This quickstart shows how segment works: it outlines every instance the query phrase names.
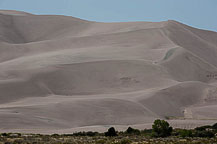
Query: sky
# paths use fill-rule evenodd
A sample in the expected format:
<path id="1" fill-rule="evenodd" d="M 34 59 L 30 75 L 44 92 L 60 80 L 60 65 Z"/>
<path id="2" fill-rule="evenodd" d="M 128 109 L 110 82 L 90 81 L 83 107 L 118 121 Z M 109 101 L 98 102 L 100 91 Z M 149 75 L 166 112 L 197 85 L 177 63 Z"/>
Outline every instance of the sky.
<path id="1" fill-rule="evenodd" d="M 153 22 L 171 20 L 175 20 L 188 25 L 198 28 L 215 31 L 217 32 L 217 0 L 0 0 L 0 9 L 12 10 L 16 10 L 23 11 L 35 14 L 58 15 L 64 15 L 71 16 L 83 19 L 92 21 L 105 22 L 117 22 L 140 21 L 151 21 Z"/>

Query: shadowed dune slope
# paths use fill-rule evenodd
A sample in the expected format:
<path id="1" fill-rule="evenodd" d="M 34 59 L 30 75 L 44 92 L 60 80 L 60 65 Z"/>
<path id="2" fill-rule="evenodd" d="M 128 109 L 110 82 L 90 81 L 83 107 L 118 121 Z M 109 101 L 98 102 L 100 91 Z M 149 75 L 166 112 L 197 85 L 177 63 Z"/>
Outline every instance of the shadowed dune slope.
<path id="1" fill-rule="evenodd" d="M 57 129 L 62 131 L 71 129 L 84 127 L 88 129 L 95 126 L 103 129 L 112 125 L 140 125 L 149 127 L 155 118 L 171 118 L 173 124 L 179 126 L 186 126 L 189 120 L 192 126 L 209 123 L 217 118 L 215 110 L 217 102 L 217 33 L 193 28 L 175 21 L 155 22 L 139 22 L 105 23 L 93 22 L 66 16 L 40 15 L 29 14 L 24 12 L 0 10 L 0 131 L 41 132 L 51 133 Z"/>

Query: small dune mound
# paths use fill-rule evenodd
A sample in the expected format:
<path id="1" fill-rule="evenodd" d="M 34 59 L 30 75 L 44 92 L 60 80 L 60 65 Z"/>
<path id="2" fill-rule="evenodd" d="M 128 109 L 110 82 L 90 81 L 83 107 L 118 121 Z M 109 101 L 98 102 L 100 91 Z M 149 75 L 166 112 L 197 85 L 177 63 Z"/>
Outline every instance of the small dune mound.
<path id="1" fill-rule="evenodd" d="M 147 98 L 141 98 L 140 101 L 143 105 L 155 113 L 163 117 L 168 117 L 183 118 L 184 116 L 184 112 L 185 108 L 206 102 L 209 98 L 211 100 L 209 97 L 209 93 L 205 92 L 208 90 L 214 89 L 212 88 L 214 87 L 200 82 L 184 82 L 174 86 L 158 91 Z M 214 100 L 213 97 L 212 100 Z"/>

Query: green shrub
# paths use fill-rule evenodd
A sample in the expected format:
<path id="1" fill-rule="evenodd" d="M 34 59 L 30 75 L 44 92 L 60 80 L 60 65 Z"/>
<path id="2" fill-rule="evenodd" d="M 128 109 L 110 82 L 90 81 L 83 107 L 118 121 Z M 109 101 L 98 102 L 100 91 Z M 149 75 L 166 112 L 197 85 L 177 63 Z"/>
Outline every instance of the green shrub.
<path id="1" fill-rule="evenodd" d="M 117 132 L 116 132 L 114 127 L 110 127 L 112 128 L 109 128 L 107 132 L 106 131 L 105 136 L 111 136 L 109 137 L 116 136 L 117 136 Z"/>
<path id="2" fill-rule="evenodd" d="M 170 127 L 168 122 L 163 120 L 158 120 L 160 119 L 156 120 L 155 120 L 153 125 L 152 126 L 152 136 L 155 137 L 166 137 L 171 135 L 173 129 L 171 128 L 173 127 Z"/>
<path id="3" fill-rule="evenodd" d="M 152 129 L 143 129 L 145 130 L 141 130 L 141 135 L 149 137 L 153 136 L 152 135 Z"/>
<path id="4" fill-rule="evenodd" d="M 193 135 L 192 130 L 180 130 L 179 132 L 179 136 L 184 137 L 182 138 L 187 137 L 192 137 Z"/>

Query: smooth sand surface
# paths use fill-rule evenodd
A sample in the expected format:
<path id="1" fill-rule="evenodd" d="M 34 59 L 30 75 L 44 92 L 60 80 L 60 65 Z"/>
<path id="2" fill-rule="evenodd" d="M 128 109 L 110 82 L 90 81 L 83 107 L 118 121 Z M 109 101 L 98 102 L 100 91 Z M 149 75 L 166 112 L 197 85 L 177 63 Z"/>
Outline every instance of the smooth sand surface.
<path id="1" fill-rule="evenodd" d="M 155 22 L 98 23 L 65 16 L 35 15 L 22 12 L 1 10 L 0 15 L 0 132 L 64 133 L 70 133 L 76 131 L 105 131 L 109 126 L 114 126 L 120 130 L 124 130 L 129 126 L 141 129 L 150 128 L 155 119 L 170 119 L 169 121 L 174 127 L 193 128 L 197 126 L 216 123 L 217 121 L 217 33 L 193 28 L 175 21 Z"/>

